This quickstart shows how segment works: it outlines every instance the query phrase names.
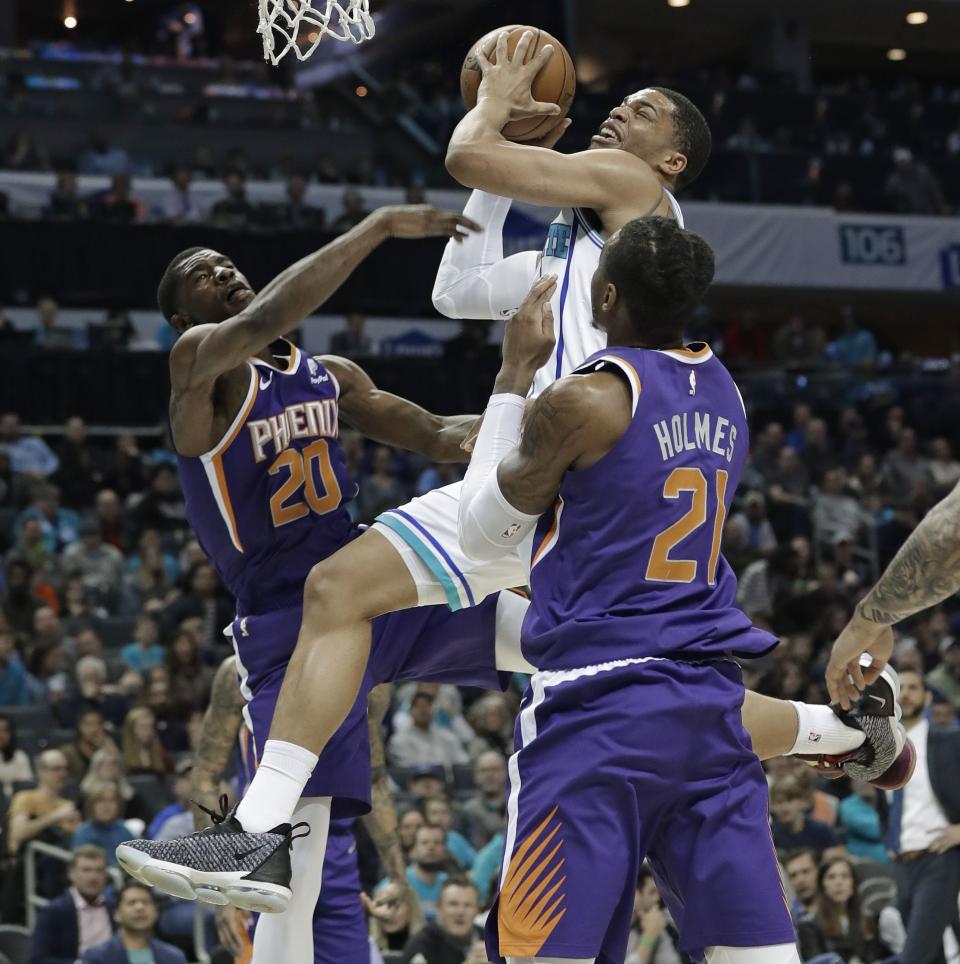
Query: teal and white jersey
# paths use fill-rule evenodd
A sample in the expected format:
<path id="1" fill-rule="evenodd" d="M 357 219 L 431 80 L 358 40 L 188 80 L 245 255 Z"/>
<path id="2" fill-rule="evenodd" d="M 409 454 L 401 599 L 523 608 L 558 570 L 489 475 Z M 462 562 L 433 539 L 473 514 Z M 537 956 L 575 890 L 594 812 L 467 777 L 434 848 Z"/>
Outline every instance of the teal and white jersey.
<path id="1" fill-rule="evenodd" d="M 535 376 L 532 395 L 537 396 L 550 384 L 578 368 L 586 359 L 607 346 L 606 334 L 593 326 L 591 301 L 591 283 L 605 239 L 596 226 L 592 226 L 589 213 L 579 208 L 567 208 L 562 210 L 550 225 L 539 266 L 539 274 L 557 274 L 559 284 L 552 300 L 556 340 L 555 349 L 549 361 Z M 664 189 L 675 219 L 683 227 L 684 221 L 680 206 L 672 194 Z"/>

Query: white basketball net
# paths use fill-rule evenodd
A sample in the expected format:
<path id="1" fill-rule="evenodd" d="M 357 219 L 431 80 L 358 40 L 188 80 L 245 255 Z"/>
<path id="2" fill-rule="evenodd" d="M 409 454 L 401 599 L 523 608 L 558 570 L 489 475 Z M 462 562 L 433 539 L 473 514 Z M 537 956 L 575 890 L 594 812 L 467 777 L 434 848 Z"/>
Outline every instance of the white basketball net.
<path id="1" fill-rule="evenodd" d="M 259 0 L 259 24 L 257 32 L 262 36 L 264 57 L 275 65 L 291 50 L 299 60 L 308 59 L 325 36 L 338 41 L 360 44 L 374 35 L 375 29 L 373 19 L 369 12 L 369 0 Z"/>

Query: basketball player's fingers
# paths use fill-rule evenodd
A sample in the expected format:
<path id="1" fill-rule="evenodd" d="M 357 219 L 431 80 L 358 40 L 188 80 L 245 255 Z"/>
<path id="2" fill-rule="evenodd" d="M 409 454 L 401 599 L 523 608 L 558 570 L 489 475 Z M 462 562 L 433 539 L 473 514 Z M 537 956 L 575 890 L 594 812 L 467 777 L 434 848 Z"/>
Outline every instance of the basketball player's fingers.
<path id="1" fill-rule="evenodd" d="M 522 109 L 516 112 L 516 113 L 526 117 L 544 115 L 556 115 L 561 113 L 561 109 L 558 104 L 547 102 L 543 102 L 531 100 L 528 104 L 524 105 Z"/>
<path id="2" fill-rule="evenodd" d="M 486 74 L 487 70 L 491 67 L 491 63 L 487 54 L 481 47 L 477 47 L 475 53 L 477 63 L 482 75 Z"/>
<path id="3" fill-rule="evenodd" d="M 459 213 L 455 218 L 457 225 L 461 228 L 478 233 L 483 231 L 483 226 L 479 223 Z"/>
<path id="4" fill-rule="evenodd" d="M 496 62 L 502 65 L 508 63 L 509 59 L 507 51 L 508 45 L 509 32 L 503 31 L 498 35 L 496 47 Z"/>
<path id="5" fill-rule="evenodd" d="M 514 51 L 513 57 L 511 62 L 516 62 L 522 66 L 529 68 L 530 64 L 525 64 L 527 53 L 532 42 L 533 42 L 534 36 L 532 31 L 526 30 L 521 36 Z"/>
<path id="6" fill-rule="evenodd" d="M 848 672 L 852 679 L 853 683 L 861 693 L 867 686 L 864 676 L 863 668 L 858 657 L 848 663 Z"/>
<path id="7" fill-rule="evenodd" d="M 526 66 L 528 72 L 535 76 L 546 64 L 552 56 L 555 48 L 551 44 L 547 44 L 537 52 L 537 53 Z"/>

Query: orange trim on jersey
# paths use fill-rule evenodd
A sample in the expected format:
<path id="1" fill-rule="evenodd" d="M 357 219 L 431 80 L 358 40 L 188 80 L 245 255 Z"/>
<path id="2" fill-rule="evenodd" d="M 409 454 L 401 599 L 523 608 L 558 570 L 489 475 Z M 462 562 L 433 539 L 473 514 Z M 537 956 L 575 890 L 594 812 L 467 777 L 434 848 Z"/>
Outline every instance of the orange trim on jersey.
<path id="1" fill-rule="evenodd" d="M 210 463 L 212 464 L 221 502 L 226 513 L 226 521 L 230 532 L 231 538 L 238 551 L 243 552 L 243 548 L 230 498 L 229 491 L 222 461 L 222 456 L 236 438 L 245 423 L 254 405 L 259 392 L 259 378 L 255 366 L 251 369 L 253 389 L 245 406 L 235 421 L 233 428 L 210 455 Z"/>
<path id="2" fill-rule="evenodd" d="M 564 844 L 563 837 L 553 843 L 563 824 L 558 821 L 549 826 L 559 810 L 557 805 L 512 855 L 498 898 L 497 915 L 500 954 L 505 957 L 536 957 L 567 911 L 562 905 L 567 897 L 562 889 L 566 876 L 558 876 L 566 860 L 559 854 Z"/>
<path id="3" fill-rule="evenodd" d="M 701 349 L 693 350 L 687 348 L 677 349 L 663 349 L 666 351 L 676 354 L 682 355 L 693 358 L 703 357 L 711 351 L 710 346 L 705 343 Z"/>
<path id="4" fill-rule="evenodd" d="M 519 596 L 524 599 L 528 601 L 531 599 L 530 594 L 524 589 L 517 587 L 507 588 L 506 592 L 507 591 Z"/>
<path id="5" fill-rule="evenodd" d="M 232 540 L 238 551 L 244 552 L 231 502 L 221 456 L 217 454 L 212 460 L 216 480 L 221 500 L 227 516 L 226 520 Z"/>
<path id="6" fill-rule="evenodd" d="M 249 356 L 248 359 L 251 363 L 257 363 L 264 364 L 276 371 L 287 374 L 293 371 L 298 359 L 298 349 L 296 345 L 288 339 L 282 338 L 277 340 L 279 340 L 286 344 L 290 347 L 290 352 L 286 368 L 281 369 L 265 361 L 257 356 Z"/>
<path id="7" fill-rule="evenodd" d="M 639 376 L 634 366 L 628 361 L 618 356 L 611 355 L 602 357 L 596 361 L 608 361 L 619 366 L 628 376 L 633 384 L 638 400 L 641 393 L 642 388 Z"/>
<path id="8" fill-rule="evenodd" d="M 552 524 L 546 535 L 540 545 L 534 553 L 531 564 L 531 569 L 534 567 L 549 548 L 557 533 L 563 502 L 562 498 L 558 496 L 553 507 L 554 516 Z"/>

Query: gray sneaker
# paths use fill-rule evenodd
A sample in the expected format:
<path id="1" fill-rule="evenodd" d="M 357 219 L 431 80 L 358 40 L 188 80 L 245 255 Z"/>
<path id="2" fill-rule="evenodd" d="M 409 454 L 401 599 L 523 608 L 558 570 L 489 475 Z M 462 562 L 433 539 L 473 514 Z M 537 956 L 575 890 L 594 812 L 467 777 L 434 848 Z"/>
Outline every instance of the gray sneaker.
<path id="1" fill-rule="evenodd" d="M 223 906 L 229 904 L 245 910 L 264 913 L 281 913 L 287 908 L 291 895 L 290 884 L 291 876 L 290 849 L 294 840 L 309 834 L 311 828 L 305 823 L 294 825 L 282 824 L 265 833 L 251 833 L 244 830 L 233 811 L 228 811 L 227 796 L 220 798 L 221 812 L 217 813 L 197 804 L 213 821 L 212 827 L 168 841 L 132 840 L 119 845 L 116 852 L 121 867 L 136 879 L 172 896 Z M 296 834 L 304 827 L 307 833 Z"/>

